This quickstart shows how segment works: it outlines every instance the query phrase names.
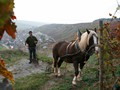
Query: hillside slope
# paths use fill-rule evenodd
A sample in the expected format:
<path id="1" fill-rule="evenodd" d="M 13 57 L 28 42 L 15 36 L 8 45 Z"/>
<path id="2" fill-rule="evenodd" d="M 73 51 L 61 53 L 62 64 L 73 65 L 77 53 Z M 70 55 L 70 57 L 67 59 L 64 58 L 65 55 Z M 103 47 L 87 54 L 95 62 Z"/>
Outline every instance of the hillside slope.
<path id="1" fill-rule="evenodd" d="M 109 18 L 101 18 L 101 19 L 97 19 L 92 22 L 84 23 L 70 24 L 50 24 L 41 26 L 38 28 L 35 29 L 39 31 L 40 31 L 40 32 L 48 35 L 55 39 L 57 41 L 64 40 L 68 40 L 69 41 L 74 39 L 75 37 L 75 33 L 77 32 L 78 28 L 81 32 L 85 30 L 86 28 L 89 29 L 99 28 L 99 21 L 101 21 L 101 20 L 105 23 L 106 22 L 111 22 L 111 19 Z M 115 21 L 120 21 L 119 17 L 118 19 L 115 19 Z"/>
<path id="2" fill-rule="evenodd" d="M 75 34 L 79 28 L 80 31 L 83 31 L 87 28 L 95 28 L 96 26 L 96 24 L 90 23 L 79 23 L 77 24 L 54 24 L 44 25 L 36 29 L 37 30 L 38 30 L 42 33 L 44 33 L 50 36 L 56 40 L 56 41 L 65 40 L 69 40 L 67 41 L 72 40 L 75 38 Z"/>
<path id="3" fill-rule="evenodd" d="M 45 25 L 45 23 L 39 22 L 30 21 L 18 20 L 13 21 L 15 22 L 17 26 L 17 30 L 24 30 L 32 28 L 35 29 L 33 28 L 39 27 L 43 25 Z"/>

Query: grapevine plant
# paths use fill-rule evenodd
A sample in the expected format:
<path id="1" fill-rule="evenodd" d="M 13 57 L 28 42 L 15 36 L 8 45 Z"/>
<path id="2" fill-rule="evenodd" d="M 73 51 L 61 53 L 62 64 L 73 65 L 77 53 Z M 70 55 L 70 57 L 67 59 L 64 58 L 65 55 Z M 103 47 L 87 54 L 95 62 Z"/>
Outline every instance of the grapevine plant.
<path id="1" fill-rule="evenodd" d="M 14 5 L 14 0 L 0 0 L 0 41 L 2 39 L 3 35 L 5 32 L 14 39 L 15 39 L 16 35 L 16 26 L 14 22 L 12 21 L 17 18 L 15 17 L 17 16 L 15 16 L 13 11 Z M 5 77 L 9 79 L 13 84 L 14 82 L 13 74 L 9 71 L 7 69 L 5 65 L 4 59 L 3 61 L 1 57 L 0 60 L 0 74 Z"/>
<path id="2" fill-rule="evenodd" d="M 112 16 L 112 18 L 110 22 L 105 22 L 101 30 L 102 30 L 102 36 L 100 36 L 101 40 L 101 44 L 100 44 L 102 51 L 103 55 L 102 53 L 103 67 L 103 81 L 104 89 L 109 89 L 113 88 L 113 87 L 115 83 L 114 83 L 117 77 L 118 79 L 119 75 L 116 74 L 116 72 L 120 64 L 120 60 L 119 62 L 120 58 L 120 25 L 119 21 L 117 21 L 117 19 L 114 15 L 113 17 L 111 13 L 110 16 Z M 114 26 L 112 25 L 116 23 L 113 23 L 114 21 L 118 23 L 116 24 L 114 28 L 110 27 L 112 26 Z M 117 82 L 119 86 L 120 86 L 120 82 Z"/>

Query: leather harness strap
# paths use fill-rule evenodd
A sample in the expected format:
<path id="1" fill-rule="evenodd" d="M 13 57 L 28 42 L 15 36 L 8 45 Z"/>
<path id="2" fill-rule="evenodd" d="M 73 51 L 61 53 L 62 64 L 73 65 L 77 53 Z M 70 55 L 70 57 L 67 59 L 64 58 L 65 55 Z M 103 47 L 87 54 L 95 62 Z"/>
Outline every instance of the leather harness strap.
<path id="1" fill-rule="evenodd" d="M 69 52 L 69 47 L 72 45 L 74 45 L 75 48 L 78 52 L 80 49 L 80 48 L 77 41 L 73 41 L 75 42 L 70 42 L 67 46 L 66 50 L 66 54 L 69 54 L 68 50 Z"/>
<path id="2" fill-rule="evenodd" d="M 66 50 L 66 54 L 68 54 L 68 50 L 70 46 L 72 43 L 71 41 L 67 46 Z"/>
<path id="3" fill-rule="evenodd" d="M 77 41 L 75 43 L 75 48 L 78 52 L 80 49 L 80 48 Z"/>

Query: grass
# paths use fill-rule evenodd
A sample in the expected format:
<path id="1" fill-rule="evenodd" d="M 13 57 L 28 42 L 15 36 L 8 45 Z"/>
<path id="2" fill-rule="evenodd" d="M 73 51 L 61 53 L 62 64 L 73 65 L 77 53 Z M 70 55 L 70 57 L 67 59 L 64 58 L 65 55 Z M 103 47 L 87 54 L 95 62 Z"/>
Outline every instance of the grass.
<path id="1" fill-rule="evenodd" d="M 10 65 L 11 64 L 14 62 L 15 62 L 23 58 L 28 57 L 28 53 L 22 52 L 24 51 L 16 50 L 4 50 L 0 52 L 0 56 L 4 61 L 5 59 L 5 63 Z"/>
<path id="2" fill-rule="evenodd" d="M 72 85 L 72 82 L 73 76 L 65 76 L 62 80 L 61 82 L 55 82 L 58 84 L 51 89 L 49 90 L 99 90 L 97 88 L 99 87 L 95 87 L 93 86 L 95 82 L 97 82 L 99 81 L 95 78 L 94 77 L 90 79 L 89 77 L 84 77 L 83 75 L 83 80 L 76 83 L 78 84 L 76 86 Z M 59 81 L 59 80 L 58 79 L 58 81 Z"/>
<path id="3" fill-rule="evenodd" d="M 69 82 L 73 80 L 72 79 L 71 77 L 67 77 L 63 79 L 64 80 L 59 83 L 57 83 L 59 84 L 55 86 L 50 90 L 71 90 L 72 86 L 71 82 Z"/>
<path id="4" fill-rule="evenodd" d="M 0 52 L 0 57 L 4 60 L 6 60 L 4 61 L 8 64 L 12 64 L 10 63 L 15 62 L 23 58 L 29 58 L 29 53 L 21 51 L 22 50 L 3 50 L 1 51 Z M 47 56 L 47 54 L 37 54 L 38 61 L 39 60 L 40 60 L 44 62 L 51 63 L 52 63 L 52 58 Z"/>
<path id="5" fill-rule="evenodd" d="M 72 83 L 73 76 L 74 74 L 74 70 L 71 72 L 67 72 L 68 75 L 69 73 L 69 76 L 65 76 L 63 80 L 64 81 L 59 82 L 58 85 L 54 86 L 51 90 L 98 90 L 98 84 L 97 85 L 95 84 L 98 83 L 98 81 L 98 77 L 96 77 L 97 73 L 97 68 L 96 70 L 95 66 L 97 62 L 96 57 L 94 54 L 92 57 L 91 56 L 88 62 L 87 62 L 82 71 L 82 77 L 83 77 L 82 81 L 77 82 L 77 86 L 73 86 Z M 71 73 L 72 75 L 71 77 L 70 75 Z M 96 85 L 95 87 L 94 85 L 95 85 Z"/>
<path id="6" fill-rule="evenodd" d="M 46 82 L 50 79 L 49 78 L 47 74 L 43 73 L 41 74 L 35 74 L 28 76 L 27 76 L 23 78 L 16 79 L 15 82 L 14 89 L 17 90 L 41 90 L 42 87 L 45 83 Z"/>
<path id="7" fill-rule="evenodd" d="M 47 89 L 50 90 L 88 90 L 89 87 L 89 90 L 98 90 L 98 87 L 94 87 L 93 85 L 97 82 L 98 82 L 98 80 L 95 76 L 96 74 L 96 70 L 89 68 L 89 70 L 87 66 L 85 66 L 85 68 L 83 70 L 83 80 L 79 82 L 77 82 L 77 86 L 73 86 L 71 82 L 72 82 L 73 77 L 74 73 L 74 71 L 67 71 L 65 76 L 61 78 L 57 78 L 57 81 L 56 81 L 55 85 L 52 86 L 51 89 Z M 56 80 L 55 76 L 54 79 L 52 75 L 52 78 L 50 72 L 49 74 L 47 73 L 43 73 L 41 74 L 34 74 L 29 76 L 23 77 L 25 78 L 20 78 L 15 80 L 15 84 L 14 86 L 15 90 L 45 90 L 41 87 L 44 86 L 49 80 L 53 80 L 53 82 L 55 78 Z M 52 59 L 52 58 L 47 57 L 47 55 L 41 55 L 43 54 L 39 55 L 39 59 L 45 62 L 51 63 Z M 94 57 L 95 56 L 91 57 L 90 61 L 91 65 L 93 65 L 94 67 L 95 62 L 93 62 Z M 63 69 L 65 68 L 63 64 L 62 70 Z M 68 66 L 67 68 L 69 68 Z"/>
<path id="8" fill-rule="evenodd" d="M 47 88 L 49 89 L 47 90 L 88 90 L 89 87 L 89 90 L 98 90 L 98 88 L 93 86 L 93 85 L 96 81 L 96 79 L 94 78 L 89 79 L 89 77 L 83 77 L 83 80 L 79 82 L 77 82 L 77 86 L 73 86 L 71 83 L 71 82 L 73 78 L 73 76 L 69 75 L 74 72 L 71 72 L 67 74 L 70 76 L 66 76 L 61 79 L 62 78 L 57 78 L 57 81 L 54 83 L 56 83 L 51 89 Z M 32 74 L 34 75 L 27 76 L 23 78 L 16 79 L 15 82 L 14 89 L 17 90 L 44 90 L 42 86 L 43 86 L 45 85 L 47 81 L 49 81 L 51 77 L 50 78 L 49 74 L 42 73 L 44 74 Z M 55 77 L 53 78 L 52 76 L 53 81 L 55 78 Z"/>
<path id="9" fill-rule="evenodd" d="M 117 66 L 116 69 L 116 75 L 119 76 L 120 76 L 120 66 Z"/>
<path id="10" fill-rule="evenodd" d="M 6 50 L 6 48 L 0 45 L 0 51 Z"/>
<path id="11" fill-rule="evenodd" d="M 48 62 L 46 63 L 52 64 L 53 61 L 52 57 L 49 57 L 45 54 L 37 54 L 38 61 L 39 60 L 40 60 L 44 62 Z"/>
<path id="12" fill-rule="evenodd" d="M 98 72 L 97 73 L 98 60 L 97 60 L 95 55 L 91 56 L 87 63 L 85 65 L 82 71 L 82 74 L 83 80 L 79 82 L 77 82 L 77 86 L 73 86 L 71 82 L 72 82 L 73 77 L 74 73 L 74 70 L 69 71 L 69 70 L 66 72 L 67 76 L 66 75 L 62 78 L 57 78 L 57 80 L 53 86 L 49 89 L 47 90 L 97 90 L 99 89 L 98 84 L 98 77 L 96 77 L 96 76 Z M 41 87 L 45 85 L 46 85 L 47 82 L 51 80 L 52 80 L 56 79 L 50 76 L 52 75 L 47 73 L 41 73 L 43 74 L 36 73 L 38 74 L 32 74 L 34 75 L 27 76 L 23 78 L 16 79 L 15 82 L 14 89 L 17 90 L 45 90 Z M 9 50 L 5 51 L 1 51 L 0 53 L 0 57 L 1 55 L 3 59 L 9 64 L 18 60 L 20 60 L 20 58 L 23 58 L 28 57 L 28 53 L 25 53 L 21 51 L 17 50 Z M 52 58 L 47 56 L 47 54 L 38 54 L 37 56 L 39 60 L 43 61 L 44 62 L 50 63 L 51 64 L 53 60 Z M 61 72 L 64 72 L 66 64 L 67 63 L 63 63 L 61 67 Z M 117 65 L 116 75 L 119 75 L 120 71 L 120 67 L 118 66 Z M 71 64 L 68 64 L 67 66 L 67 70 L 68 69 L 72 68 L 68 66 Z M 72 73 L 72 77 L 71 75 Z"/>

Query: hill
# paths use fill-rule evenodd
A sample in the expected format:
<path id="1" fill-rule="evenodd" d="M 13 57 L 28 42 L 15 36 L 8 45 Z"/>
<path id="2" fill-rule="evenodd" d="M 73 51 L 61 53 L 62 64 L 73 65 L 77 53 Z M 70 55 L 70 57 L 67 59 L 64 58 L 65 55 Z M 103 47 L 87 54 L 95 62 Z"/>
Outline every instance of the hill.
<path id="1" fill-rule="evenodd" d="M 67 41 L 74 39 L 75 38 L 75 34 L 79 28 L 80 31 L 83 31 L 87 28 L 94 28 L 97 26 L 95 24 L 91 23 L 79 23 L 77 24 L 54 24 L 44 25 L 38 28 L 36 28 L 36 30 L 40 30 L 39 31 L 48 35 L 55 39 L 56 41 L 65 40 L 69 40 Z"/>
<path id="2" fill-rule="evenodd" d="M 78 29 L 82 32 L 86 30 L 86 28 L 89 29 L 99 28 L 99 21 L 102 20 L 104 22 L 111 22 L 111 18 L 100 18 L 102 19 L 97 19 L 92 22 L 83 23 L 69 24 L 49 24 L 41 26 L 37 28 L 36 27 L 36 32 L 37 30 L 40 31 L 42 33 L 46 34 L 50 36 L 56 40 L 57 41 L 64 40 L 68 40 L 69 41 L 74 39 L 75 37 L 75 33 L 76 33 Z M 119 21 L 120 19 L 118 18 L 119 19 L 112 20 L 115 21 Z"/>
<path id="3" fill-rule="evenodd" d="M 25 48 L 25 41 L 29 34 L 28 33 L 29 31 L 33 31 L 33 33 L 37 38 L 39 42 L 38 43 L 38 47 L 40 43 L 41 47 L 45 47 L 46 46 L 46 48 L 48 44 L 55 41 L 54 40 L 54 39 L 47 35 L 42 33 L 39 31 L 35 31 L 35 28 L 37 28 L 43 25 L 45 25 L 45 23 L 37 22 L 28 21 L 16 20 L 15 22 L 17 26 L 16 40 L 15 38 L 15 40 L 13 39 L 5 33 L 4 34 L 2 40 L 0 42 L 0 47 L 2 48 L 6 47 L 4 48 L 11 48 L 11 47 L 16 49 L 20 49 L 24 50 Z M 42 43 L 43 45 L 41 45 Z M 46 45 L 44 45 L 45 43 Z"/>
<path id="4" fill-rule="evenodd" d="M 39 22 L 30 21 L 18 20 L 13 21 L 15 22 L 17 26 L 17 30 L 25 30 L 26 29 L 39 27 L 46 24 L 47 23 Z"/>

